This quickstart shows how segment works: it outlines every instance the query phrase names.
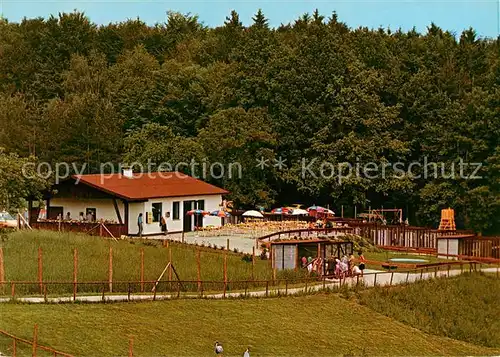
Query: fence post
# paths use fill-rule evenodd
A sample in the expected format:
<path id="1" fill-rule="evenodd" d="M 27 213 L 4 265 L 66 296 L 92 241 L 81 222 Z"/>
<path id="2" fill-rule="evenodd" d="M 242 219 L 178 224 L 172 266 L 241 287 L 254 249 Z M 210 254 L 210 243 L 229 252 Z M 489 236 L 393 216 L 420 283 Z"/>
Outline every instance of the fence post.
<path id="1" fill-rule="evenodd" d="M 408 284 L 409 276 L 409 269 L 407 272 L 406 280 L 406 284 Z"/>
<path id="2" fill-rule="evenodd" d="M 326 286 L 326 278 L 327 277 L 323 276 L 323 284 L 322 289 L 325 290 Z"/>
<path id="3" fill-rule="evenodd" d="M 252 280 L 255 280 L 254 269 L 255 271 L 255 247 L 253 247 L 252 252 Z"/>
<path id="4" fill-rule="evenodd" d="M 42 250 L 40 246 L 38 249 L 38 278 L 40 290 L 41 295 L 43 292 L 43 267 L 42 254 Z"/>
<path id="5" fill-rule="evenodd" d="M 11 285 L 11 294 L 13 300 L 15 297 L 15 283 L 12 282 Z"/>
<path id="6" fill-rule="evenodd" d="M 5 280 L 4 259 L 3 252 L 3 247 L 0 247 L 0 283 L 2 287 L 2 294 L 4 291 L 3 292 Z"/>
<path id="7" fill-rule="evenodd" d="M 44 284 L 44 301 L 47 302 L 47 286 L 48 285 Z"/>
<path id="8" fill-rule="evenodd" d="M 223 269 L 223 274 L 224 282 L 226 285 L 227 281 L 227 250 L 224 254 Z"/>
<path id="9" fill-rule="evenodd" d="M 38 326 L 36 323 L 34 326 L 33 338 L 32 347 L 32 357 L 36 357 L 37 353 L 37 344 L 38 330 Z"/>
<path id="10" fill-rule="evenodd" d="M 197 279 L 198 291 L 202 290 L 201 289 L 201 269 L 200 254 L 200 249 L 197 249 Z"/>
<path id="11" fill-rule="evenodd" d="M 423 278 L 423 269 L 421 269 L 420 280 L 424 279 Z"/>
<path id="12" fill-rule="evenodd" d="M 129 357 L 133 357 L 133 337 L 130 337 L 129 342 L 129 350 L 128 355 Z"/>
<path id="13" fill-rule="evenodd" d="M 105 283 L 103 283 L 102 290 L 102 300 L 104 303 L 105 299 L 105 289 L 106 291 Z"/>
<path id="14" fill-rule="evenodd" d="M 229 237 L 228 239 L 227 237 L 227 243 L 226 248 L 229 252 L 230 246 Z"/>
<path id="15" fill-rule="evenodd" d="M 266 295 L 264 296 L 268 297 L 269 289 L 269 282 L 267 279 L 266 284 Z"/>
<path id="16" fill-rule="evenodd" d="M 374 287 L 376 287 L 377 275 L 377 273 L 375 273 L 374 276 Z"/>
<path id="17" fill-rule="evenodd" d="M 127 298 L 129 302 L 130 301 L 131 289 L 131 285 L 129 281 L 128 286 L 128 294 Z"/>
<path id="18" fill-rule="evenodd" d="M 78 262 L 78 252 L 76 247 L 74 250 L 74 254 L 73 258 L 74 262 L 73 271 L 73 301 L 76 301 L 77 287 L 77 282 Z"/>
<path id="19" fill-rule="evenodd" d="M 450 274 L 450 265 L 447 265 L 447 275 L 449 278 Z"/>
<path id="20" fill-rule="evenodd" d="M 392 286 L 393 280 L 394 272 L 391 272 L 390 286 Z"/>
<path id="21" fill-rule="evenodd" d="M 245 297 L 247 297 L 248 283 L 247 279 L 246 281 L 245 279 Z"/>
<path id="22" fill-rule="evenodd" d="M 288 280 L 289 279 L 285 280 L 285 296 L 289 295 L 288 294 Z"/>
<path id="23" fill-rule="evenodd" d="M 169 262 L 170 264 L 168 274 L 169 282 L 173 281 L 172 280 L 172 251 L 170 246 L 169 251 Z M 171 288 L 171 282 L 170 284 L 170 290 Z"/>
<path id="24" fill-rule="evenodd" d="M 113 255 L 112 248 L 110 245 L 109 250 L 109 272 L 108 270 L 109 276 L 109 280 L 108 278 L 109 284 L 109 292 L 111 293 L 113 289 Z"/>
<path id="25" fill-rule="evenodd" d="M 140 255 L 140 290 L 142 294 L 144 291 L 144 248 L 141 248 Z"/>

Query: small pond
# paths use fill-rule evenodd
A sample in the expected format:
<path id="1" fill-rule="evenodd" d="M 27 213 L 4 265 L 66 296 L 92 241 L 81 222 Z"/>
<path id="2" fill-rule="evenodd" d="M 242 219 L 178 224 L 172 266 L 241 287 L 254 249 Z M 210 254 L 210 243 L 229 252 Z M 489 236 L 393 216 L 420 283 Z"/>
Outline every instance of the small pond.
<path id="1" fill-rule="evenodd" d="M 392 262 L 409 263 L 424 263 L 429 262 L 429 261 L 425 259 L 411 258 L 391 258 L 388 260 Z"/>

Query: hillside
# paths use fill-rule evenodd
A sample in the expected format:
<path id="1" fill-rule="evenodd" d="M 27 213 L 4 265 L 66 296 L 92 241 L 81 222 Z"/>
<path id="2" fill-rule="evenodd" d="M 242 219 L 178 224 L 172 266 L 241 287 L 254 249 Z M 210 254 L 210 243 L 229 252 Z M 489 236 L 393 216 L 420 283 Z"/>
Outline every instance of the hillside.
<path id="1" fill-rule="evenodd" d="M 372 311 L 368 308 L 332 295 L 315 295 L 315 296 L 266 299 L 232 300 L 180 300 L 164 302 L 80 305 L 30 305 L 10 304 L 2 305 L 2 320 L 0 327 L 20 336 L 29 338 L 35 322 L 39 324 L 39 342 L 78 355 L 116 356 L 127 354 L 129 336 L 134 336 L 134 351 L 137 356 L 213 356 L 213 344 L 217 339 L 225 348 L 225 356 L 240 356 L 249 344 L 252 350 L 252 356 L 312 356 L 357 355 L 377 356 L 384 355 L 488 355 L 500 353 L 500 349 L 495 350 L 445 338 L 429 335 Z M 0 348 L 6 350 L 5 342 Z"/>

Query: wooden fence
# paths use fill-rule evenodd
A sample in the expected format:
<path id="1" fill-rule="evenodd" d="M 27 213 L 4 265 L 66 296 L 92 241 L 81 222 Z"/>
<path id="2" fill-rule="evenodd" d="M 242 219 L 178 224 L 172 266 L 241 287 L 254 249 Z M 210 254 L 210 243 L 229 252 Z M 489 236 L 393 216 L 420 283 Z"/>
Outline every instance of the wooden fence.
<path id="1" fill-rule="evenodd" d="M 345 279 L 334 280 L 332 276 L 311 276 L 306 278 L 286 279 L 248 280 L 222 280 L 218 281 L 196 280 L 114 281 L 112 293 L 108 287 L 109 281 L 72 282 L 68 281 L 42 281 L 42 293 L 38 288 L 40 281 L 10 281 L 3 284 L 4 289 L 0 289 L 3 294 L 4 302 L 10 300 L 18 301 L 45 302 L 53 301 L 60 302 L 70 302 L 79 300 L 93 302 L 149 300 L 180 298 L 212 298 L 245 297 L 256 294 L 263 297 L 293 294 L 292 289 L 304 289 L 307 293 L 307 287 L 329 284 L 342 284 Z M 451 261 L 437 263 L 411 269 L 405 269 L 405 264 L 400 264 L 401 271 L 390 270 L 364 273 L 363 280 L 372 277 L 375 282 L 385 280 L 388 284 L 388 278 L 381 279 L 382 276 L 391 277 L 391 286 L 395 273 L 401 278 L 402 273 L 406 278 L 406 282 L 416 281 L 414 276 L 410 281 L 411 274 L 421 274 L 445 272 L 450 276 L 450 271 L 460 272 L 468 272 L 477 271 L 478 266 L 487 266 L 492 274 L 500 278 L 500 265 L 485 264 L 475 261 Z M 398 264 L 391 263 L 394 267 Z M 356 281 L 361 279 L 357 276 Z"/>
<path id="2" fill-rule="evenodd" d="M 345 234 L 355 234 L 371 240 L 374 245 L 390 247 L 391 246 L 413 248 L 427 248 L 435 250 L 437 247 L 437 242 L 436 237 L 444 235 L 454 235 L 471 234 L 471 231 L 440 231 L 435 229 L 409 226 L 399 225 L 386 225 L 375 223 L 368 223 L 350 222 L 348 227 L 337 227 L 321 229 L 309 229 L 295 230 L 276 232 L 259 238 L 262 244 L 279 238 L 296 236 L 299 237 L 316 237 L 321 235 L 325 236 L 339 236 Z"/>
<path id="3" fill-rule="evenodd" d="M 500 259 L 500 237 L 476 237 L 472 238 L 468 238 L 462 239 L 459 243 L 459 255 L 474 257 L 491 258 L 496 259 Z"/>
<path id="4" fill-rule="evenodd" d="M 124 224 L 93 222 L 84 222 L 62 221 L 38 221 L 31 223 L 31 226 L 36 229 L 41 229 L 66 232 L 79 232 L 96 236 L 119 238 L 122 234 L 126 234 L 127 228 Z"/>
<path id="5" fill-rule="evenodd" d="M 9 353 L 10 356 L 15 357 L 18 355 L 18 350 L 21 344 L 30 346 L 31 352 L 32 357 L 36 357 L 39 351 L 43 351 L 51 354 L 56 357 L 59 356 L 70 357 L 74 357 L 71 354 L 54 349 L 54 348 L 41 345 L 38 344 L 38 326 L 36 323 L 34 326 L 33 340 L 29 340 L 19 337 L 0 329 L 0 335 L 6 336 L 7 338 L 12 339 L 12 343 L 10 351 L 3 351 Z M 20 355 L 25 355 L 25 353 L 21 353 Z"/>

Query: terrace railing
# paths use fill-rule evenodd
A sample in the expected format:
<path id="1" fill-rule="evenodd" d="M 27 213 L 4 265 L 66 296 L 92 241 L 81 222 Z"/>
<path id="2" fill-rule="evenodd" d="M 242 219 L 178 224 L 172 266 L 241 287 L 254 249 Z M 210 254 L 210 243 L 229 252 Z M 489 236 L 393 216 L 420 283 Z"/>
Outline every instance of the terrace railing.
<path id="1" fill-rule="evenodd" d="M 332 236 L 337 236 L 349 233 L 359 235 L 372 241 L 374 245 L 388 247 L 426 248 L 434 250 L 437 248 L 437 237 L 444 235 L 456 235 L 473 234 L 473 231 L 442 231 L 435 229 L 401 225 L 386 225 L 375 223 L 362 223 L 353 221 L 348 223 L 348 227 L 337 227 L 317 229 L 309 229 L 295 230 L 276 232 L 259 238 L 260 243 L 267 243 L 273 240 L 286 237 L 290 238 L 295 236 L 300 237 L 317 237 L 321 235 Z"/>
<path id="2" fill-rule="evenodd" d="M 66 232 L 79 232 L 97 236 L 119 238 L 122 234 L 126 234 L 127 230 L 124 224 L 113 223 L 91 222 L 58 221 L 38 221 L 31 223 L 31 226 L 36 229 L 41 229 Z"/>

